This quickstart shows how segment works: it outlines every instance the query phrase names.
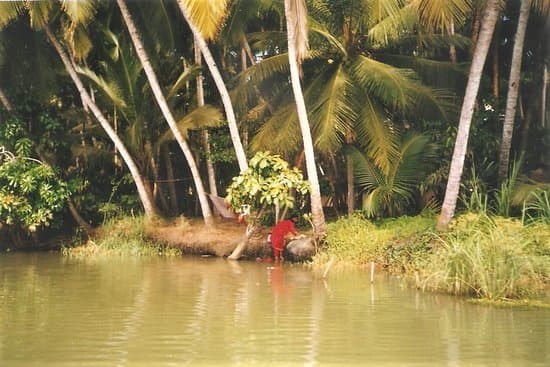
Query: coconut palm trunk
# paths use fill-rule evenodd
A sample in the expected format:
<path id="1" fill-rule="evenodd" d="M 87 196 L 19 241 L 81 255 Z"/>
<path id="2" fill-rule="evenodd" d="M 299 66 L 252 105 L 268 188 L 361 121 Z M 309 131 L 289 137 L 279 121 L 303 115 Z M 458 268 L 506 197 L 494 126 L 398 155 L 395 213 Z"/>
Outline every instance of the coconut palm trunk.
<path id="1" fill-rule="evenodd" d="M 190 149 L 186 141 L 179 130 L 176 122 L 164 96 L 158 80 L 147 55 L 136 27 L 124 0 L 116 0 L 127 27 L 138 56 L 143 67 L 156 100 L 165 118 L 188 163 L 195 185 L 204 221 L 208 225 L 212 224 L 212 215 L 201 179 L 199 171 Z"/>
<path id="2" fill-rule="evenodd" d="M 7 111 L 10 112 L 14 109 L 13 108 L 9 100 L 2 89 L 0 87 L 0 101 Z"/>
<path id="3" fill-rule="evenodd" d="M 229 94 L 222 77 L 217 67 L 213 57 L 207 45 L 205 40 L 198 29 L 192 21 L 187 8 L 181 1 L 177 1 L 183 15 L 193 34 L 201 52 L 220 94 L 226 115 L 232 141 L 235 151 L 240 170 L 242 172 L 248 168 L 248 164 L 246 156 L 239 133 L 235 115 L 232 103 Z"/>
<path id="4" fill-rule="evenodd" d="M 77 74 L 75 69 L 69 58 L 66 54 L 50 28 L 47 24 L 44 24 L 44 29 L 49 40 L 56 50 L 62 61 L 68 73 L 78 90 L 83 103 L 88 106 L 121 155 L 132 176 L 137 188 L 139 197 L 144 208 L 145 214 L 148 217 L 156 216 L 157 210 L 148 194 L 142 177 L 136 164 L 124 145 L 111 126 L 97 105 L 94 103 Z"/>
<path id="5" fill-rule="evenodd" d="M 306 162 L 307 175 L 311 186 L 311 202 L 312 220 L 314 228 L 314 236 L 319 237 L 324 235 L 326 228 L 321 198 L 320 189 L 315 160 L 312 138 L 304 98 L 301 87 L 298 64 L 304 55 L 307 48 L 307 27 L 306 23 L 307 11 L 303 0 L 285 0 L 285 12 L 287 28 L 288 48 L 289 63 L 291 76 L 291 82 L 296 104 L 299 122 L 304 144 L 304 150 Z"/>
<path id="6" fill-rule="evenodd" d="M 204 147 L 206 154 L 206 163 L 209 185 L 210 193 L 216 196 L 218 196 L 216 181 L 216 177 L 215 170 L 212 160 L 210 156 L 211 151 L 209 133 L 206 127 L 203 132 Z M 202 73 L 196 77 L 196 83 L 197 103 L 198 107 L 204 106 L 204 91 L 203 78 Z M 195 64 L 200 66 L 202 63 L 202 58 L 200 49 L 195 38 L 194 46 L 194 50 Z"/>
<path id="7" fill-rule="evenodd" d="M 546 125 L 545 120 L 546 122 L 546 104 L 547 88 L 550 78 L 550 74 L 548 70 L 548 66 L 544 65 L 542 89 L 541 92 L 541 101 L 542 99 L 541 108 L 541 126 L 544 128 Z"/>
<path id="8" fill-rule="evenodd" d="M 518 92 L 520 81 L 522 60 L 524 43 L 526 31 L 532 0 L 522 0 L 520 8 L 517 29 L 515 37 L 512 55 L 511 65 L 504 121 L 501 145 L 498 175 L 499 180 L 502 181 L 507 177 L 508 173 L 509 161 L 517 103 L 518 101 Z"/>
<path id="9" fill-rule="evenodd" d="M 463 169 L 467 146 L 470 127 L 483 70 L 499 13 L 500 7 L 500 0 L 488 0 L 481 21 L 481 28 L 474 52 L 461 111 L 458 129 L 444 200 L 438 220 L 437 226 L 440 228 L 446 227 L 454 215 L 460 186 L 460 182 Z"/>

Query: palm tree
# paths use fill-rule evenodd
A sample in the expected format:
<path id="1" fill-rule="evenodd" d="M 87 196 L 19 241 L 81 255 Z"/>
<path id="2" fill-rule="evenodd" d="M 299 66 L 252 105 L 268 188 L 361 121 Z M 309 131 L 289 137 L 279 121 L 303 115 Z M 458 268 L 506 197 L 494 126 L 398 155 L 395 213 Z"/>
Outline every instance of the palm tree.
<path id="1" fill-rule="evenodd" d="M 388 9 L 377 13 L 370 8 L 371 1 L 347 2 L 316 2 L 317 9 L 312 9 L 313 16 L 309 23 L 312 42 L 311 51 L 304 66 L 304 96 L 307 104 L 317 158 L 325 160 L 335 167 L 332 157 L 341 153 L 345 144 L 359 144 L 377 163 L 389 168 L 391 160 L 397 153 L 397 143 L 390 132 L 398 126 L 399 121 L 414 121 L 428 115 L 426 111 L 433 111 L 429 117 L 446 118 L 446 110 L 439 97 L 443 94 L 422 84 L 417 75 L 411 68 L 415 67 L 421 71 L 429 68 L 432 75 L 434 67 L 446 70 L 450 69 L 449 63 L 437 62 L 416 56 L 397 55 L 391 52 L 401 46 L 403 35 L 412 38 L 414 28 L 406 22 L 418 23 L 415 13 L 411 7 L 401 9 L 399 1 L 384 1 Z M 288 98 L 282 98 L 263 88 L 272 95 L 271 99 L 275 101 L 282 100 L 282 107 L 261 126 L 252 143 L 252 149 L 269 149 L 285 155 L 293 154 L 300 136 L 295 111 L 287 106 Z M 247 95 L 254 95 L 247 80 L 257 83 L 261 90 L 264 83 L 272 90 L 286 91 L 286 85 L 273 89 L 277 74 L 287 79 L 286 54 L 275 54 L 250 69 L 241 79 L 244 87 L 236 100 L 245 101 Z M 347 175 L 332 174 L 336 176 L 347 177 L 348 191 L 347 197 L 348 211 L 353 210 L 355 196 L 351 160 L 347 161 Z M 384 31 L 389 22 L 392 26 L 393 32 Z M 339 11 L 330 11 L 332 5 Z"/>
<path id="2" fill-rule="evenodd" d="M 49 14 L 56 3 L 46 2 L 19 1 L 19 2 L 0 3 L 0 27 L 4 26 L 14 19 L 21 13 L 26 11 L 30 14 L 31 26 L 36 29 L 43 29 L 46 33 L 48 40 L 54 47 L 62 61 L 68 74 L 77 88 L 84 105 L 90 109 L 121 155 L 130 172 L 135 183 L 146 215 L 150 217 L 156 215 L 156 209 L 146 188 L 142 177 L 132 157 L 103 114 L 88 93 L 78 75 L 74 67 L 74 63 L 64 50 L 51 29 L 48 23 Z M 93 16 L 95 9 L 93 5 L 93 1 L 80 1 L 77 7 L 72 4 L 64 4 L 64 9 L 73 22 L 88 22 Z"/>
<path id="3" fill-rule="evenodd" d="M 287 28 L 288 50 L 288 56 L 290 68 L 291 80 L 303 141 L 307 172 L 308 179 L 311 185 L 311 189 L 310 193 L 311 201 L 312 222 L 314 227 L 314 234 L 319 237 L 325 234 L 326 228 L 316 164 L 312 138 L 304 98 L 301 87 L 299 72 L 299 64 L 303 59 L 307 50 L 307 10 L 303 0 L 292 1 L 290 0 L 285 0 L 285 15 Z"/>
<path id="4" fill-rule="evenodd" d="M 194 36 L 196 42 L 200 50 L 212 76 L 221 97 L 224 107 L 232 141 L 239 166 L 241 172 L 244 172 L 248 167 L 246 155 L 241 141 L 232 102 L 222 77 L 216 65 L 216 63 L 207 45 L 206 40 L 214 37 L 221 22 L 225 16 L 226 10 L 227 0 L 220 0 L 207 2 L 196 0 L 180 0 L 178 4 L 182 13 Z"/>
<path id="5" fill-rule="evenodd" d="M 392 216 L 405 214 L 414 208 L 415 194 L 421 181 L 425 179 L 426 174 L 435 156 L 434 146 L 429 141 L 429 137 L 418 134 L 407 134 L 398 141 L 397 148 L 397 153 L 391 160 L 389 165 L 379 165 L 367 154 L 351 146 L 347 148 L 349 156 L 352 158 L 357 184 L 363 191 L 363 209 L 369 217 L 384 215 Z"/>
<path id="6" fill-rule="evenodd" d="M 532 0 L 522 0 L 520 8 L 517 29 L 515 36 L 511 62 L 510 75 L 508 83 L 508 90 L 502 136 L 499 165 L 498 170 L 498 177 L 501 181 L 507 178 L 508 172 L 509 161 L 516 110 L 518 99 L 518 93 L 520 81 L 524 42 Z"/>
<path id="7" fill-rule="evenodd" d="M 449 174 L 444 200 L 438 220 L 437 226 L 440 228 L 446 227 L 452 218 L 455 210 L 460 186 L 460 182 L 463 169 L 470 127 L 483 69 L 490 45 L 500 9 L 500 0 L 488 0 L 483 14 L 481 28 L 474 52 L 459 121 L 459 125 L 450 167 Z"/>
<path id="8" fill-rule="evenodd" d="M 212 225 L 212 213 L 205 192 L 201 177 L 192 153 L 186 141 L 183 137 L 177 126 L 176 122 L 163 94 L 161 87 L 144 48 L 138 32 L 124 0 L 116 0 L 128 29 L 131 38 L 135 47 L 136 52 L 141 62 L 156 100 L 171 130 L 184 154 L 190 168 L 197 192 L 204 221 L 208 225 Z"/>

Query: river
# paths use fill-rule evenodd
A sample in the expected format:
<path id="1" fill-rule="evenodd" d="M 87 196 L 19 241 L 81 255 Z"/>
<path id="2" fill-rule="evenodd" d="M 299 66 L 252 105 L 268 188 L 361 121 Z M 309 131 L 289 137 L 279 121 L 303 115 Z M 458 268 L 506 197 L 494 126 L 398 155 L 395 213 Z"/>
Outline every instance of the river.
<path id="1" fill-rule="evenodd" d="M 462 299 L 439 294 L 427 293 L 406 287 L 396 278 L 379 272 L 371 286 L 368 273 L 359 271 L 331 272 L 325 281 L 301 266 L 288 264 L 278 268 L 269 263 L 233 262 L 217 258 L 186 257 L 173 259 L 153 258 L 110 258 L 77 260 L 64 257 L 57 253 L 0 253 L 0 367 L 127 366 L 490 366 L 550 366 L 550 310 L 527 308 L 498 308 L 467 303 Z"/>

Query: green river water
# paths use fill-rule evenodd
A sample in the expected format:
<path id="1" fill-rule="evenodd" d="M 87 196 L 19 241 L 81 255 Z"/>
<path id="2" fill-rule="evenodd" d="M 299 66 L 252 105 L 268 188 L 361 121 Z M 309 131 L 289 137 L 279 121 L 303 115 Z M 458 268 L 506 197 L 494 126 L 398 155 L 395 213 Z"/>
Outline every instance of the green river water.
<path id="1" fill-rule="evenodd" d="M 0 255 L 0 367 L 127 366 L 471 366 L 550 366 L 550 310 L 526 308 L 497 308 L 467 303 L 462 299 L 407 288 L 397 279 L 381 273 L 376 275 L 374 284 L 370 285 L 369 274 L 357 271 L 341 273 L 331 272 L 326 280 L 320 279 L 302 267 L 288 264 L 274 268 L 273 264 L 229 261 L 211 258 L 144 259 L 120 258 L 75 260 L 66 258 L 56 253 L 9 253 Z"/>

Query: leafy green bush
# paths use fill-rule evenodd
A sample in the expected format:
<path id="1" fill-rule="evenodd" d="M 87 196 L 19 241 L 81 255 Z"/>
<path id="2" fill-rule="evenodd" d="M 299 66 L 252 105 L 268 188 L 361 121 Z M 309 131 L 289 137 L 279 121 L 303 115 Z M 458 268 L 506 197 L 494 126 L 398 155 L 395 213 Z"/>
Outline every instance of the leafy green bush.
<path id="1" fill-rule="evenodd" d="M 46 227 L 56 223 L 54 215 L 63 209 L 67 198 L 70 194 L 66 184 L 58 179 L 54 171 L 50 166 L 19 158 L 9 158 L 0 163 L 0 223 L 34 232 L 41 226 Z"/>
<path id="2" fill-rule="evenodd" d="M 296 196 L 303 200 L 309 191 L 309 183 L 303 179 L 302 173 L 296 168 L 290 168 L 287 162 L 277 155 L 270 155 L 269 152 L 259 152 L 249 161 L 249 168 L 238 176 L 234 178 L 232 184 L 228 187 L 227 192 L 226 200 L 235 212 L 240 213 L 247 211 L 251 214 L 261 217 L 264 213 L 264 209 L 276 206 L 282 209 L 290 209 L 294 208 L 296 201 Z"/>

